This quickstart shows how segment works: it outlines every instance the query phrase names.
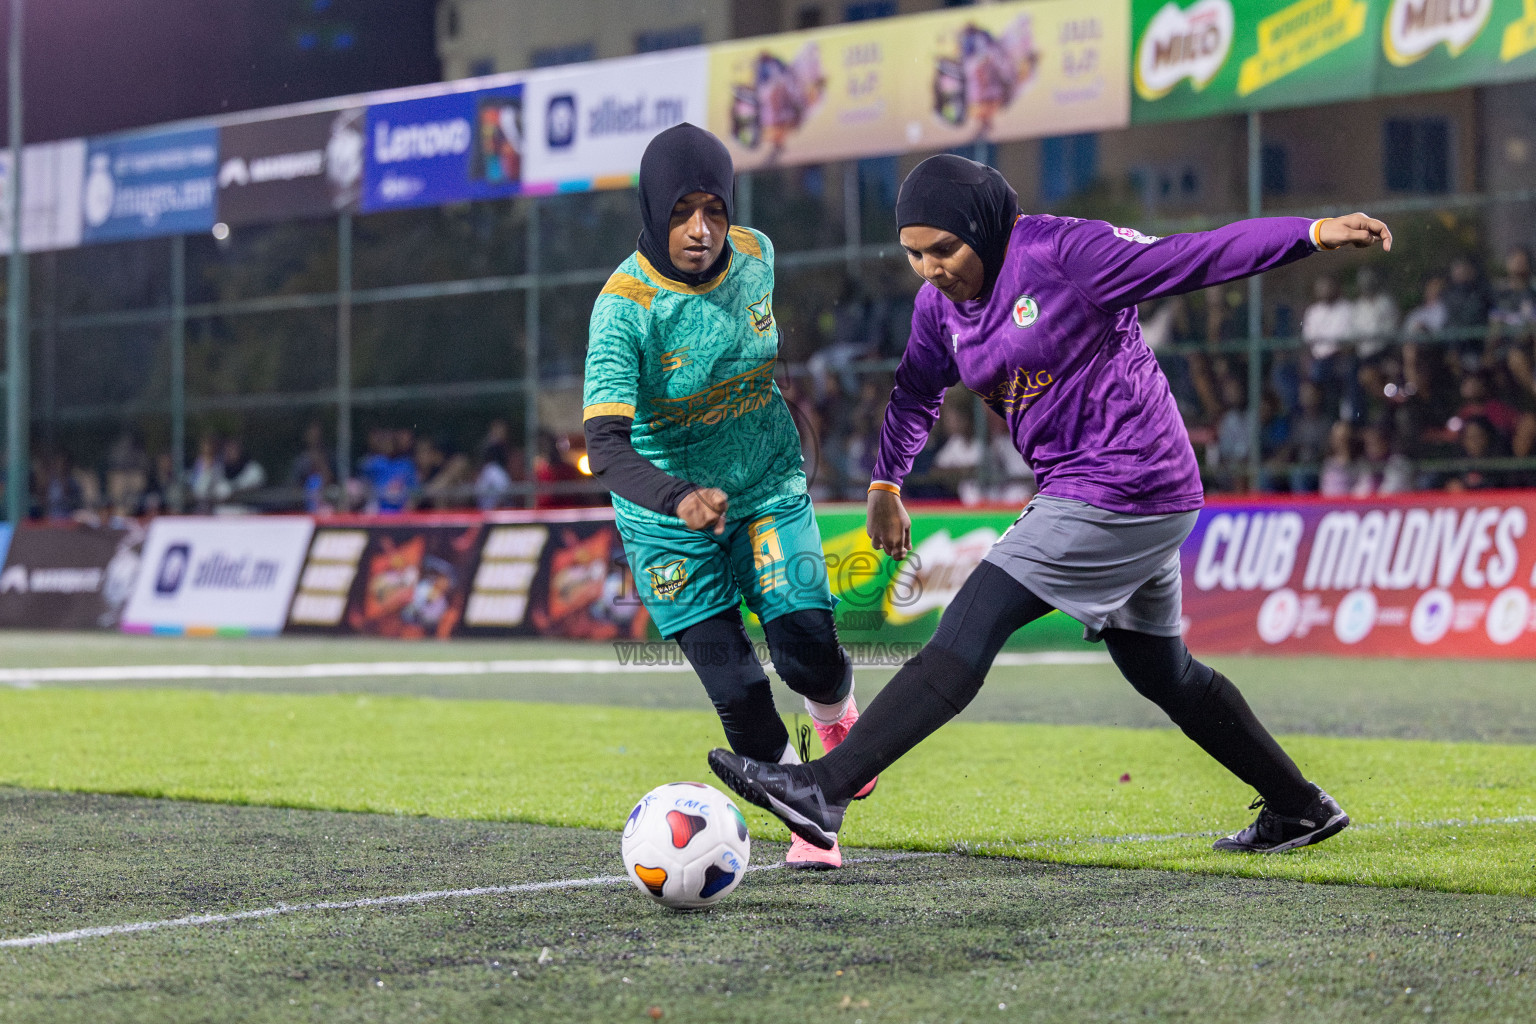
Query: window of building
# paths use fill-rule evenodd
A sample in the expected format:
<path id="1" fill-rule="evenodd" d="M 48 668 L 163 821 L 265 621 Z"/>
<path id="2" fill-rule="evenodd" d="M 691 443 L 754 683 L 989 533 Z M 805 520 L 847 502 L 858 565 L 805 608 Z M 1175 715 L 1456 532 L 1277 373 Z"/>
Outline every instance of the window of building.
<path id="1" fill-rule="evenodd" d="M 583 42 L 535 49 L 531 54 L 530 65 L 537 68 L 584 62 L 594 60 L 596 56 L 595 41 Z"/>
<path id="2" fill-rule="evenodd" d="M 815 4 L 809 4 L 800 6 L 796 15 L 796 28 L 801 30 L 815 28 L 821 26 L 823 22 L 823 13 L 821 7 Z"/>
<path id="3" fill-rule="evenodd" d="M 1045 138 L 1041 144 L 1041 199 L 1047 203 L 1057 202 L 1087 190 L 1096 181 L 1098 174 L 1098 150 L 1096 134 L 1089 133 Z"/>
<path id="4" fill-rule="evenodd" d="M 704 44 L 704 35 L 702 23 L 672 28 L 638 33 L 635 38 L 635 52 L 640 53 L 653 52 L 700 45 Z"/>
<path id="5" fill-rule="evenodd" d="M 1263 194 L 1267 196 L 1277 196 L 1286 194 L 1289 190 L 1288 148 L 1281 143 L 1264 143 L 1261 148 L 1260 165 L 1261 186 Z"/>
<path id="6" fill-rule="evenodd" d="M 1449 192 L 1451 188 L 1451 135 L 1449 121 L 1444 118 L 1397 118 L 1384 120 L 1384 179 L 1388 191 L 1436 194 Z"/>
<path id="7" fill-rule="evenodd" d="M 880 19 L 895 16 L 897 12 L 897 3 L 893 0 L 861 0 L 861 2 L 847 3 L 844 8 L 844 21 L 851 22 Z"/>

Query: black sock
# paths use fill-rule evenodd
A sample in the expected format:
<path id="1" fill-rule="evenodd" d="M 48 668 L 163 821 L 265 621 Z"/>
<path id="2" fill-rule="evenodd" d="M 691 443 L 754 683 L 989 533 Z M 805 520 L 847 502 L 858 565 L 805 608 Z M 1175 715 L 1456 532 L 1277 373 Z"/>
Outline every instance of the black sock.
<path id="1" fill-rule="evenodd" d="M 1193 658 L 1181 639 L 1118 629 L 1105 629 L 1103 639 L 1118 668 L 1138 691 L 1165 711 L 1186 735 L 1231 772 L 1260 793 L 1271 809 L 1290 818 L 1299 815 L 1314 797 L 1315 789 L 1251 711 L 1237 687 L 1225 676 Z"/>
<path id="2" fill-rule="evenodd" d="M 1213 678 L 1204 701 L 1182 711 L 1174 720 L 1186 735 L 1230 771 L 1262 795 L 1271 810 L 1288 817 L 1298 817 L 1314 799 L 1316 790 L 1254 714 L 1239 690 L 1226 676 L 1213 670 Z"/>
<path id="3" fill-rule="evenodd" d="M 929 645 L 906 663 L 868 706 L 842 743 L 823 758 L 808 763 L 813 775 L 829 802 L 846 803 L 859 789 L 963 709 L 975 696 L 984 680 L 965 659 L 947 649 Z"/>

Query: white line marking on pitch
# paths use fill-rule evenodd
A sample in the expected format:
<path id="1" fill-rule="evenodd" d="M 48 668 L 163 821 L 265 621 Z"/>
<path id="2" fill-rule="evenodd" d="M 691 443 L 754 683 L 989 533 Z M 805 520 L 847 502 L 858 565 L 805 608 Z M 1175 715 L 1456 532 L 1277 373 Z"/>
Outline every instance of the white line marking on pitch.
<path id="1" fill-rule="evenodd" d="M 319 902 L 303 904 L 279 904 L 271 907 L 224 914 L 193 915 L 177 918 L 93 927 L 64 932 L 43 933 L 0 941 L 0 948 L 34 947 L 79 941 L 84 939 L 173 928 L 218 924 L 266 918 L 303 911 L 346 910 L 417 904 L 446 899 L 601 887 L 631 882 L 627 876 L 605 875 L 585 878 L 436 891 L 344 901 Z M 934 857 L 954 856 L 946 853 L 914 851 L 848 859 L 845 864 L 864 864 Z M 783 868 L 783 862 L 761 865 L 750 865 L 746 871 L 753 872 Z"/>
<path id="2" fill-rule="evenodd" d="M 190 680 L 262 680 L 434 676 L 470 676 L 532 674 L 599 674 L 664 673 L 693 675 L 690 665 L 659 665 L 621 664 L 616 660 L 590 659 L 525 659 L 470 661 L 403 661 L 269 665 L 151 665 L 0 669 L 0 684 L 19 689 L 32 689 L 48 683 Z M 995 665 L 1013 667 L 1037 665 L 1075 665 L 1109 663 L 1108 655 L 1097 652 L 1039 652 L 1000 654 Z"/>

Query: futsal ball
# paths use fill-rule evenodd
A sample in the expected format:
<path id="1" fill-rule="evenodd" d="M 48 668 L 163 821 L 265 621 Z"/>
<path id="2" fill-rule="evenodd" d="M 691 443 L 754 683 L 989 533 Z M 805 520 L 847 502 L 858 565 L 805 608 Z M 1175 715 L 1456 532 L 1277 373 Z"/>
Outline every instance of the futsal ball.
<path id="1" fill-rule="evenodd" d="M 622 853 L 628 875 L 637 887 L 659 902 L 673 909 L 699 909 L 713 905 L 737 887 L 749 861 L 750 841 L 745 819 L 734 803 L 714 787 L 694 782 L 679 782 L 662 785 L 642 797 L 630 813 L 623 830 Z"/>

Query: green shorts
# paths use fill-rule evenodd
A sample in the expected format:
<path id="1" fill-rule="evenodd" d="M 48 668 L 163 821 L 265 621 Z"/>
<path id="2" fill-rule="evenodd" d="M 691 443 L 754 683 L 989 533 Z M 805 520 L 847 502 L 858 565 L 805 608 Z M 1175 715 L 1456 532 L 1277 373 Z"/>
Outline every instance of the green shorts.
<path id="1" fill-rule="evenodd" d="M 809 496 L 801 493 L 767 505 L 751 518 L 728 522 L 722 534 L 617 517 L 617 521 L 637 590 L 663 638 L 669 637 L 742 601 L 763 622 L 794 611 L 834 608 L 820 535 Z"/>

